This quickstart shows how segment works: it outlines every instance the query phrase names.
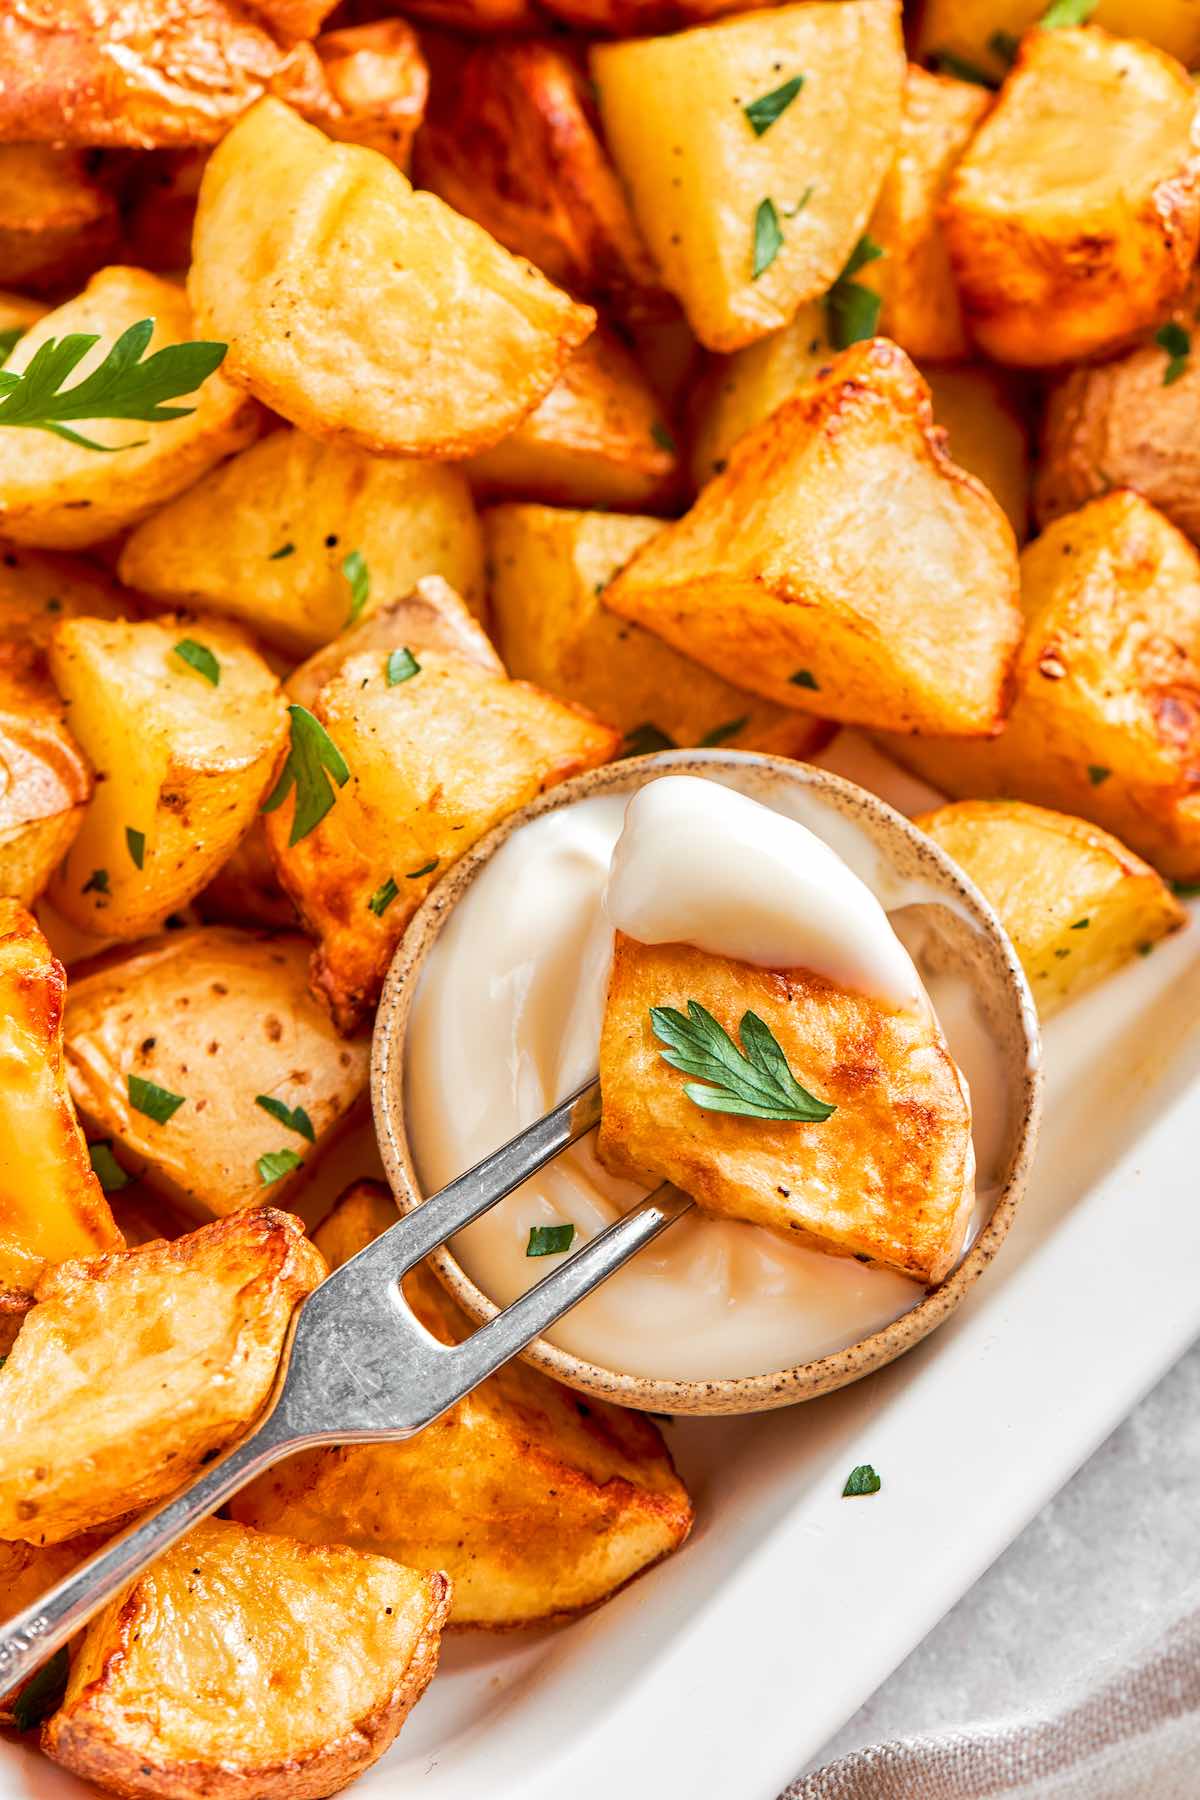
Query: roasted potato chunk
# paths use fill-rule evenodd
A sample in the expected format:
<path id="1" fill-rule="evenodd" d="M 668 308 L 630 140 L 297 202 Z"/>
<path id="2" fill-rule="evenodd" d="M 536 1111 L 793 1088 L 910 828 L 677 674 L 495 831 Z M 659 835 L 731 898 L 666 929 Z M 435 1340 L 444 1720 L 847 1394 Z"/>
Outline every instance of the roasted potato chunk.
<path id="1" fill-rule="evenodd" d="M 0 533 L 18 542 L 54 548 L 76 548 L 98 543 L 136 522 L 204 474 L 215 462 L 247 443 L 259 429 L 258 409 L 217 371 L 204 382 L 186 416 L 146 428 L 126 419 L 82 421 L 71 428 L 108 447 L 122 446 L 119 477 L 108 456 L 42 431 L 12 430 L 0 432 Z M 147 316 L 156 320 L 150 351 L 197 338 L 186 299 L 176 286 L 142 270 L 114 266 L 97 273 L 80 296 L 46 315 L 17 340 L 4 368 L 23 372 L 42 343 L 74 333 L 96 334 L 99 340 L 70 377 L 72 387 L 100 364 L 122 332 Z"/>
<path id="2" fill-rule="evenodd" d="M 268 787 L 286 735 L 286 711 L 276 677 L 235 626 L 219 621 L 167 617 L 131 623 L 69 618 L 56 628 L 50 651 L 51 674 L 63 698 L 70 730 L 86 753 L 98 777 L 80 828 L 50 887 L 51 902 L 72 924 L 98 935 L 127 940 L 153 928 L 201 889 L 247 830 Z"/>
<path id="3" fill-rule="evenodd" d="M 1184 67 L 1146 43 L 1115 38 L 1092 26 L 1029 32 L 995 106 L 949 178 L 942 213 L 944 235 L 971 334 L 991 358 L 1032 367 L 1072 361 L 1112 348 L 1161 317 L 1185 287 L 1200 241 L 1200 136 L 1194 87 Z"/>
<path id="4" fill-rule="evenodd" d="M 484 605 L 482 537 L 469 489 L 460 470 L 441 463 L 376 458 L 350 446 L 322 442 L 292 428 L 274 432 L 225 463 L 137 528 L 125 543 L 119 565 L 124 579 L 163 601 L 203 607 L 239 618 L 265 639 L 295 657 L 305 655 L 332 639 L 348 621 L 353 596 L 344 565 L 356 550 L 369 574 L 365 611 L 407 594 L 419 577 L 437 573 L 453 584 L 477 613 Z"/>
<path id="5" fill-rule="evenodd" d="M 46 677 L 13 666 L 7 643 L 0 646 L 0 768 L 5 776 L 0 792 L 0 893 L 30 907 L 44 889 L 79 829 L 92 785 L 89 767 L 66 728 L 58 695 Z"/>
<path id="6" fill-rule="evenodd" d="M 916 53 L 923 59 L 955 58 L 998 80 L 1006 75 L 1015 41 L 1045 13 L 1045 0 L 922 0 L 917 9 Z M 1192 0 L 1100 0 L 1091 16 L 1092 22 L 1116 34 L 1146 39 L 1190 67 L 1200 58 L 1200 16 Z"/>
<path id="7" fill-rule="evenodd" d="M 71 1092 L 93 1136 L 110 1138 L 121 1162 L 190 1215 L 210 1217 L 285 1198 L 335 1140 L 365 1094 L 370 1051 L 366 1037 L 342 1040 L 307 989 L 308 942 L 296 933 L 271 937 L 227 927 L 212 926 L 169 932 L 73 980 L 67 1008 L 66 1054 Z M 147 1082 L 168 1096 L 166 1103 L 145 1094 Z"/>
<path id="8" fill-rule="evenodd" d="M 32 1308 L 0 1373 L 0 1537 L 52 1544 L 149 1505 L 176 1489 L 256 1415 L 270 1389 L 291 1311 L 324 1278 L 325 1264 L 293 1216 L 264 1207 L 210 1224 L 184 1237 L 61 1264 L 41 1274 Z"/>
<path id="9" fill-rule="evenodd" d="M 420 1575 L 393 1560 L 344 1548 L 304 1545 L 217 1519 L 195 1528 L 102 1611 L 88 1627 L 61 1706 L 44 1729 L 43 1746 L 51 1757 L 91 1783 L 122 1795 L 198 1800 L 219 1790 L 230 1800 L 317 1800 L 347 1785 L 384 1754 L 435 1672 L 441 1628 L 449 1605 L 449 1582 L 439 1573 Z"/>
<path id="10" fill-rule="evenodd" d="M 30 1293 L 45 1268 L 70 1258 L 91 1256 L 121 1246 L 122 1239 L 90 1164 L 87 1147 L 69 1095 L 63 1049 L 63 1015 L 67 979 L 32 917 L 12 899 L 0 899 L 0 1310 L 20 1319 Z"/>
<path id="11" fill-rule="evenodd" d="M 294 908 L 279 886 L 266 838 L 265 819 L 260 815 L 210 882 L 196 897 L 195 904 L 199 916 L 206 921 L 284 931 L 295 928 L 298 922 Z"/>
<path id="12" fill-rule="evenodd" d="M 8 283 L 35 292 L 53 291 L 89 274 L 105 261 L 118 239 L 119 222 L 115 198 L 87 172 L 84 158 L 78 151 L 53 149 L 43 144 L 0 144 L 0 269 Z"/>
<path id="13" fill-rule="evenodd" d="M 953 461 L 981 481 L 1006 514 L 1019 544 L 1024 541 L 1028 530 L 1030 483 L 1030 447 L 1021 394 L 1013 392 L 1011 381 L 986 363 L 930 366 L 925 372 L 930 390 L 935 422 L 946 434 L 946 449 Z"/>
<path id="14" fill-rule="evenodd" d="M 990 494 L 948 459 L 932 420 L 929 390 L 903 352 L 883 339 L 855 345 L 736 444 L 726 472 L 709 483 L 690 512 L 647 543 L 605 589 L 605 604 L 752 692 L 826 717 L 877 725 L 886 717 L 899 730 L 990 734 L 1004 719 L 1009 668 L 1021 630 L 1012 529 Z"/>
<path id="15" fill-rule="evenodd" d="M 968 1092 L 932 1016 L 894 1010 L 803 970 L 769 970 L 724 959 L 684 944 L 641 945 L 618 931 L 600 1046 L 603 1111 L 596 1150 L 611 1171 L 651 1186 L 665 1178 L 691 1195 L 706 1210 L 763 1225 L 813 1249 L 862 1257 L 929 1285 L 941 1281 L 957 1261 L 974 1198 L 974 1160 Z M 686 1096 L 684 1078 L 664 1061 L 649 1018 L 651 1007 L 685 1008 L 697 1000 L 735 1040 L 747 1010 L 767 1024 L 800 1084 L 837 1110 L 820 1123 L 771 1122 L 702 1110 Z"/>
<path id="16" fill-rule="evenodd" d="M 915 821 L 958 862 L 994 906 L 1021 959 L 1043 1019 L 1185 922 L 1186 912 L 1161 877 L 1110 834 L 1078 818 L 1021 802 L 1001 800 L 962 800 L 917 817 Z"/>
<path id="17" fill-rule="evenodd" d="M 959 740 L 888 739 L 886 748 L 903 763 L 955 797 L 1010 796 L 1077 814 L 1111 831 L 1166 875 L 1187 882 L 1200 881 L 1200 556 L 1175 528 L 1139 496 L 1119 490 L 1056 522 L 1023 552 L 1021 565 L 1026 632 L 1015 668 L 1015 700 L 1004 732 L 989 745 Z"/>
<path id="18" fill-rule="evenodd" d="M 596 46 L 591 56 L 607 141 L 663 280 L 681 301 L 698 340 L 711 350 L 732 351 L 786 324 L 801 303 L 824 292 L 834 282 L 866 224 L 892 158 L 899 124 L 905 68 L 897 4 L 889 0 L 806 0 L 664 37 Z M 803 88 L 760 130 L 763 106 L 772 112 L 782 89 L 803 79 Z"/>
<path id="19" fill-rule="evenodd" d="M 600 329 L 572 356 L 559 380 L 539 405 L 504 441 L 466 463 L 466 473 L 475 493 L 487 498 L 521 497 L 569 506 L 635 508 L 665 504 L 675 483 L 679 464 L 672 434 L 662 421 L 656 395 L 630 354 L 612 334 Z"/>
<path id="20" fill-rule="evenodd" d="M 366 622 L 373 648 L 360 650 L 347 640 L 339 663 L 333 645 L 320 655 L 322 684 L 314 694 L 303 664 L 293 682 L 308 710 L 301 718 L 293 706 L 293 741 L 318 741 L 340 787 L 326 786 L 332 804 L 314 824 L 309 794 L 298 811 L 296 781 L 268 819 L 268 837 L 282 883 L 318 943 L 311 979 L 341 1029 L 352 1029 L 375 998 L 404 927 L 441 873 L 493 825 L 547 787 L 606 760 L 618 746 L 617 734 L 587 713 L 461 654 L 424 643 L 414 633 L 412 613 L 401 604 L 390 643 L 385 633 L 386 608 Z"/>
<path id="21" fill-rule="evenodd" d="M 326 33 L 314 43 L 331 96 L 330 109 L 313 117 L 331 137 L 377 150 L 407 170 L 414 137 L 423 115 L 428 89 L 428 71 L 412 26 L 399 17 Z"/>
<path id="22" fill-rule="evenodd" d="M 302 1454 L 256 1480 L 232 1502 L 235 1518 L 314 1543 L 343 1543 L 425 1569 L 445 1569 L 452 1581 L 451 1624 L 507 1628 L 562 1617 L 597 1604 L 682 1544 L 692 1524 L 692 1507 L 656 1426 L 646 1417 L 579 1396 L 516 1361 L 505 1367 L 418 1437 L 404 1445 L 350 1447 Z M 360 1183 L 346 1193 L 316 1237 L 332 1267 L 346 1260 L 397 1219 L 394 1204 L 380 1183 Z M 405 1279 L 405 1295 L 423 1325 L 442 1343 L 456 1343 L 469 1333 L 471 1323 L 423 1266 Z"/>
<path id="23" fill-rule="evenodd" d="M 206 167 L 197 215 L 188 292 L 205 329 L 229 344 L 226 371 L 282 415 L 317 436 L 388 454 L 460 457 L 487 447 L 511 431 L 553 385 L 569 355 L 590 333 L 596 317 L 431 194 L 417 193 L 389 160 L 359 146 L 334 144 L 278 101 L 261 102 L 225 137 Z"/>
<path id="24" fill-rule="evenodd" d="M 585 705 L 626 734 L 626 748 L 715 743 L 803 758 L 815 749 L 827 729 L 810 717 L 759 699 L 691 660 L 652 633 L 609 612 L 601 600 L 606 585 L 631 556 L 661 528 L 660 520 L 530 505 L 511 505 L 494 508 L 484 515 L 495 635 L 506 664 L 515 677 L 535 682 L 550 693 Z"/>

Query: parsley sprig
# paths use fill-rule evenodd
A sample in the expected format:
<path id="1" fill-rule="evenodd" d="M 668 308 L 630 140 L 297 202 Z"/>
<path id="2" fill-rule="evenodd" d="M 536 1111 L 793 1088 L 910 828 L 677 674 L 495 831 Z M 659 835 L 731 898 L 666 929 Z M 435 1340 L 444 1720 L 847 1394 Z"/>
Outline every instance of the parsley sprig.
<path id="1" fill-rule="evenodd" d="M 818 1123 L 830 1117 L 837 1108 L 816 1098 L 796 1081 L 781 1047 L 763 1020 L 750 1010 L 743 1014 L 739 1028 L 742 1050 L 709 1011 L 698 1002 L 689 999 L 687 1017 L 674 1007 L 651 1007 L 650 1018 L 654 1034 L 669 1047 L 660 1053 L 664 1061 L 686 1074 L 698 1077 L 706 1086 L 695 1082 L 685 1085 L 686 1096 L 703 1109 L 766 1119 Z"/>
<path id="2" fill-rule="evenodd" d="M 882 303 L 881 295 L 853 279 L 860 269 L 884 256 L 884 249 L 864 233 L 857 243 L 841 273 L 826 295 L 827 326 L 832 344 L 838 350 L 844 350 L 854 343 L 874 336 L 878 324 Z"/>
<path id="3" fill-rule="evenodd" d="M 288 842 L 290 848 L 310 833 L 336 803 L 333 781 L 341 788 L 349 780 L 350 770 L 336 744 L 312 713 L 298 703 L 288 707 L 291 720 L 291 747 L 275 787 L 261 807 L 264 814 L 276 810 L 295 787 L 295 808 Z"/>

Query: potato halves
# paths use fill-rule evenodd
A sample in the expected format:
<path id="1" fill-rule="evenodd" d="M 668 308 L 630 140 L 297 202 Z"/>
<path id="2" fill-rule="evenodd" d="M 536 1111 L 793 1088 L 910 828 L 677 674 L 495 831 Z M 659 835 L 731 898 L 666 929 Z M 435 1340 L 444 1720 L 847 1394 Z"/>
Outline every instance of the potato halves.
<path id="1" fill-rule="evenodd" d="M 689 514 L 654 537 L 606 588 L 605 603 L 742 687 L 825 717 L 909 731 L 993 733 L 1005 715 L 1009 669 L 1020 634 L 1016 549 L 1011 528 L 993 497 L 947 458 L 933 422 L 928 388 L 900 348 L 882 339 L 854 345 L 736 444 L 725 472 L 706 485 Z"/>
<path id="2" fill-rule="evenodd" d="M 273 936 L 212 925 L 166 933 L 121 955 L 113 954 L 72 981 L 66 1018 L 66 1054 L 72 1095 L 93 1134 L 111 1139 L 120 1160 L 190 1215 L 219 1216 L 269 1200 L 279 1205 L 335 1139 L 365 1093 L 370 1045 L 365 1038 L 341 1039 L 307 988 L 308 942 L 295 932 Z"/>
<path id="3" fill-rule="evenodd" d="M 839 274 L 867 222 L 893 154 L 899 124 L 905 65 L 896 0 L 810 0 L 709 24 L 673 36 L 598 45 L 591 55 L 608 146 L 633 200 L 634 214 L 667 284 L 680 300 L 698 339 L 709 349 L 732 351 L 787 323 L 801 303 L 826 291 Z"/>
<path id="4" fill-rule="evenodd" d="M 184 1237 L 61 1264 L 40 1276 L 32 1308 L 0 1373 L 0 1537 L 54 1543 L 140 1508 L 173 1491 L 253 1418 L 268 1394 L 292 1309 L 325 1275 L 324 1261 L 291 1215 L 265 1207 L 210 1224 Z"/>
<path id="5" fill-rule="evenodd" d="M 278 101 L 262 101 L 228 133 L 208 163 L 201 186 L 188 291 L 203 328 L 229 345 L 226 373 L 292 422 L 313 433 L 379 453 L 453 458 L 485 448 L 514 428 L 552 386 L 569 354 L 591 331 L 596 317 L 433 195 L 415 191 L 394 164 L 373 150 L 334 143 Z"/>
<path id="6" fill-rule="evenodd" d="M 97 935 L 131 939 L 153 929 L 203 887 L 253 821 L 286 737 L 286 711 L 277 678 L 238 628 L 221 620 L 168 617 L 131 623 L 86 618 L 65 620 L 56 628 L 50 650 L 51 673 L 64 701 L 69 728 L 90 759 L 97 779 L 80 828 L 51 885 L 50 900 L 71 924 Z"/>
<path id="7" fill-rule="evenodd" d="M 50 1756 L 89 1782 L 126 1797 L 180 1800 L 320 1800 L 354 1780 L 386 1751 L 435 1672 L 441 1628 L 450 1598 L 445 1575 L 416 1573 L 385 1557 L 301 1544 L 225 1521 L 208 1520 L 186 1536 L 97 1615 L 86 1630 L 63 1701 L 44 1729 L 42 1745 Z"/>
<path id="8" fill-rule="evenodd" d="M 512 1362 L 408 1444 L 341 1448 L 301 1454 L 257 1479 L 232 1502 L 235 1518 L 314 1543 L 340 1543 L 394 1557 L 418 1569 L 446 1569 L 454 1586 L 450 1622 L 459 1626 L 510 1627 L 546 1621 L 594 1606 L 682 1544 L 692 1524 L 692 1507 L 656 1426 L 645 1416 L 581 1397 L 520 1362 Z M 395 1204 L 380 1183 L 360 1183 L 348 1191 L 315 1236 L 332 1267 L 343 1262 L 396 1220 Z M 421 1322 L 440 1342 L 458 1342 L 470 1330 L 468 1319 L 423 1266 L 406 1278 L 405 1294 Z"/>

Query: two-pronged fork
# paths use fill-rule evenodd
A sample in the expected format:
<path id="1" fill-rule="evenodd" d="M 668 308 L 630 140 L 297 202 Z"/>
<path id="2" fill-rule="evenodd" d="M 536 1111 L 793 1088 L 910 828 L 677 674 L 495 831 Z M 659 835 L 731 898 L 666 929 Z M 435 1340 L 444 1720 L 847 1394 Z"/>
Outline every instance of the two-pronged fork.
<path id="1" fill-rule="evenodd" d="M 520 1351 L 690 1207 L 687 1197 L 664 1187 L 646 1198 L 459 1345 L 440 1344 L 421 1327 L 402 1296 L 399 1279 L 424 1256 L 488 1209 L 599 1123 L 600 1083 L 593 1081 L 401 1220 L 335 1272 L 303 1302 L 294 1315 L 272 1394 L 250 1432 L 175 1497 L 101 1550 L 0 1630 L 0 1692 L 18 1684 L 130 1579 L 260 1471 L 298 1450 L 326 1444 L 407 1439 L 424 1428 Z"/>

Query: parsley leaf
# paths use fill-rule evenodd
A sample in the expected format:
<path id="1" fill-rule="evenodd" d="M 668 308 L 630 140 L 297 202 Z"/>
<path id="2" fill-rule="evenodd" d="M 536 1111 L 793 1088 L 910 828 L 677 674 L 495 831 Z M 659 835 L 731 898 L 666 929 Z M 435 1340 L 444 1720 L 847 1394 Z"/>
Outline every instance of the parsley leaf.
<path id="1" fill-rule="evenodd" d="M 562 1253 L 569 1249 L 573 1241 L 576 1228 L 573 1223 L 546 1226 L 535 1226 L 530 1228 L 525 1257 L 538 1257 Z"/>
<path id="2" fill-rule="evenodd" d="M 1076 931 L 1089 928 L 1090 924 L 1090 916 L 1085 916 L 1072 923 L 1069 929 Z"/>
<path id="3" fill-rule="evenodd" d="M 392 687 L 410 679 L 420 672 L 421 665 L 407 646 L 390 652 L 386 660 L 385 668 L 386 686 Z"/>
<path id="4" fill-rule="evenodd" d="M 1191 337 L 1189 332 L 1175 321 L 1169 321 L 1156 332 L 1154 342 L 1167 353 L 1168 361 L 1162 380 L 1162 386 L 1172 385 L 1185 374 L 1188 368 L 1191 348 Z"/>
<path id="5" fill-rule="evenodd" d="M 288 541 L 274 551 L 269 554 L 268 560 L 281 560 L 294 554 L 296 548 L 294 542 Z"/>
<path id="6" fill-rule="evenodd" d="M 352 625 L 359 619 L 369 597 L 370 580 L 368 567 L 360 551 L 356 549 L 348 553 L 342 563 L 342 572 L 350 585 L 351 603 L 347 623 Z"/>
<path id="7" fill-rule="evenodd" d="M 881 295 L 852 279 L 860 269 L 884 256 L 884 250 L 865 233 L 859 240 L 841 273 L 826 295 L 827 325 L 830 339 L 835 349 L 844 350 L 854 343 L 875 336 L 882 304 Z"/>
<path id="8" fill-rule="evenodd" d="M 375 891 L 368 902 L 368 907 L 376 917 L 381 918 L 387 909 L 396 898 L 400 890 L 393 877 L 389 876 L 387 880 Z"/>
<path id="9" fill-rule="evenodd" d="M 1099 786 L 1111 776 L 1111 769 L 1102 765 L 1088 765 L 1087 770 L 1090 783 L 1094 786 Z"/>
<path id="10" fill-rule="evenodd" d="M 1054 0 L 1037 22 L 1044 29 L 1054 29 L 1080 26 L 1086 23 L 1095 11 L 1100 0 Z"/>
<path id="11" fill-rule="evenodd" d="M 288 842 L 291 847 L 308 835 L 335 804 L 336 798 L 330 778 L 340 787 L 349 780 L 349 769 L 337 746 L 314 715 L 301 705 L 293 704 L 288 708 L 291 720 L 291 746 L 276 786 L 263 804 L 262 811 L 267 814 L 282 805 L 290 790 L 295 787 L 295 809 Z"/>
<path id="12" fill-rule="evenodd" d="M 993 90 L 999 86 L 998 80 L 973 63 L 950 50 L 940 49 L 931 53 L 930 60 L 936 72 L 948 75 L 956 79 Z"/>
<path id="13" fill-rule="evenodd" d="M 151 1081 L 130 1073 L 127 1077 L 127 1088 L 130 1105 L 136 1110 L 160 1124 L 165 1124 L 185 1102 L 185 1097 L 175 1094 Z"/>
<path id="14" fill-rule="evenodd" d="M 20 1732 L 29 1732 L 38 1726 L 58 1708 L 65 1692 L 70 1667 L 68 1651 L 65 1646 L 56 1652 L 27 1682 L 11 1704 L 11 1714 L 14 1726 Z"/>
<path id="15" fill-rule="evenodd" d="M 107 894 L 109 890 L 109 878 L 108 871 L 103 868 L 98 868 L 91 873 L 87 881 L 83 884 L 81 892 L 85 893 L 92 891 L 102 894 Z"/>
<path id="16" fill-rule="evenodd" d="M 749 722 L 749 715 L 744 715 L 716 726 L 699 740 L 699 747 L 716 747 L 737 735 Z"/>
<path id="17" fill-rule="evenodd" d="M 652 722 L 647 721 L 640 724 L 626 734 L 618 754 L 618 759 L 640 756 L 677 747 L 672 739 Z"/>
<path id="18" fill-rule="evenodd" d="M 1200 883 L 1181 881 L 1173 881 L 1171 885 L 1173 891 L 1177 896 L 1185 898 L 1193 898 L 1200 895 Z"/>
<path id="19" fill-rule="evenodd" d="M 800 1122 L 822 1122 L 837 1108 L 818 1099 L 796 1082 L 783 1051 L 767 1025 L 752 1010 L 744 1013 L 739 1026 L 742 1050 L 707 1009 L 695 1000 L 688 1000 L 688 1016 L 671 1007 L 652 1007 L 649 1014 L 654 1035 L 669 1047 L 659 1053 L 669 1065 L 712 1085 L 687 1084 L 683 1092 L 700 1108 L 758 1118 Z"/>
<path id="20" fill-rule="evenodd" d="M 120 1191 L 129 1184 L 131 1178 L 116 1160 L 112 1150 L 111 1140 L 100 1140 L 88 1145 L 91 1167 L 103 1191 L 107 1193 Z"/>
<path id="21" fill-rule="evenodd" d="M 315 1142 L 315 1132 L 310 1118 L 305 1109 L 301 1107 L 290 1109 L 281 1101 L 271 1096 L 260 1094 L 255 1097 L 255 1104 L 287 1128 L 306 1138 L 310 1142 Z"/>
<path id="22" fill-rule="evenodd" d="M 755 214 L 752 267 L 752 280 L 757 280 L 774 262 L 784 242 L 775 205 L 769 197 L 760 202 Z"/>
<path id="23" fill-rule="evenodd" d="M 187 416 L 196 408 L 164 405 L 167 400 L 194 393 L 224 360 L 226 344 L 200 341 L 166 346 L 143 360 L 153 334 L 155 321 L 149 317 L 125 329 L 93 372 L 68 389 L 63 384 L 99 340 L 99 335 L 75 333 L 41 343 L 23 373 L 0 370 L 0 426 L 45 430 L 79 446 L 100 451 L 131 447 L 102 445 L 69 428 L 66 421 L 127 419 L 161 423 Z"/>
<path id="24" fill-rule="evenodd" d="M 806 77 L 801 73 L 742 108 L 756 137 L 761 137 L 788 107 L 801 91 Z"/>
<path id="25" fill-rule="evenodd" d="M 650 434 L 656 445 L 668 453 L 675 453 L 677 449 L 677 444 L 672 434 L 665 424 L 655 419 L 650 429 Z"/>
<path id="26" fill-rule="evenodd" d="M 434 871 L 438 866 L 440 859 L 435 857 L 419 867 L 406 873 L 406 880 L 414 880 Z"/>
<path id="27" fill-rule="evenodd" d="M 1015 62 L 1021 46 L 1018 36 L 997 28 L 989 37 L 987 46 L 991 54 L 1010 68 Z"/>
<path id="28" fill-rule="evenodd" d="M 842 1497 L 854 1497 L 870 1495 L 879 1492 L 882 1485 L 880 1477 L 871 1464 L 863 1464 L 855 1467 L 848 1476 L 842 1491 Z"/>
<path id="29" fill-rule="evenodd" d="M 211 684 L 215 687 L 220 684 L 220 664 L 214 653 L 206 646 L 193 639 L 185 638 L 175 645 L 173 652 Z"/>
<path id="30" fill-rule="evenodd" d="M 789 677 L 789 683 L 808 690 L 819 691 L 819 684 L 809 669 L 799 669 Z"/>
<path id="31" fill-rule="evenodd" d="M 144 865 L 145 833 L 128 826 L 125 831 L 126 842 L 130 857 L 137 869 L 141 870 Z"/>
<path id="32" fill-rule="evenodd" d="M 290 1148 L 278 1151 L 265 1153 L 257 1159 L 256 1168 L 261 1183 L 265 1185 L 272 1184 L 301 1166 L 304 1158 Z"/>
<path id="33" fill-rule="evenodd" d="M 18 325 L 0 331 L 0 367 L 4 363 L 16 344 L 25 333 L 28 328 L 24 326 Z"/>

